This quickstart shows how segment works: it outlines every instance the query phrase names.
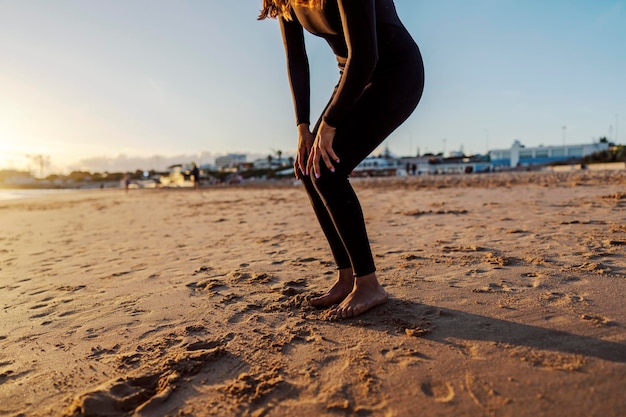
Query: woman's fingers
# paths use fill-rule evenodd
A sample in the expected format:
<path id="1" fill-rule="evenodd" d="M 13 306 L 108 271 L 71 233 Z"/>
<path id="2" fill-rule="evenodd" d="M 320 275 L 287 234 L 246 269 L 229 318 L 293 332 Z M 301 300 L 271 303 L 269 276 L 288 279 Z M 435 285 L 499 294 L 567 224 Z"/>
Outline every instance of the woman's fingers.
<path id="1" fill-rule="evenodd" d="M 304 152 L 300 152 L 296 160 L 295 166 L 296 174 L 297 178 L 300 179 L 300 173 L 306 173 L 306 155 Z"/>
<path id="2" fill-rule="evenodd" d="M 296 179 L 300 180 L 301 179 L 300 174 L 301 170 L 298 161 L 296 161 L 293 166 L 294 170 L 294 174 L 296 178 Z"/>
<path id="3" fill-rule="evenodd" d="M 307 167 L 310 172 L 312 168 L 313 173 L 317 179 L 321 174 L 321 163 L 323 163 L 330 172 L 335 172 L 335 167 L 333 161 L 338 164 L 339 159 L 332 149 L 328 150 L 322 149 L 315 146 L 307 162 Z"/>
<path id="4" fill-rule="evenodd" d="M 329 148 L 328 153 L 329 157 L 336 163 L 339 163 L 340 161 L 338 156 L 337 156 L 332 148 L 333 147 Z"/>
<path id="5" fill-rule="evenodd" d="M 336 171 L 335 170 L 334 166 L 332 163 L 330 155 L 329 157 L 329 152 L 325 150 L 323 150 L 322 153 L 322 158 L 327 168 L 332 172 Z"/>
<path id="6" fill-rule="evenodd" d="M 336 129 L 322 121 L 318 130 L 316 136 L 313 146 L 313 153 L 312 155 L 313 159 L 311 164 L 314 170 L 314 173 L 317 179 L 321 175 L 320 166 L 320 158 L 327 169 L 334 173 L 335 169 L 333 163 L 334 162 L 338 164 L 339 160 L 332 147 Z"/>
<path id="7" fill-rule="evenodd" d="M 299 135 L 298 140 L 298 150 L 294 167 L 294 171 L 299 171 L 296 175 L 298 178 L 302 175 L 308 175 L 308 160 L 311 153 L 313 142 L 314 144 L 314 135 L 310 132 L 308 124 L 304 123 L 297 126 Z"/>
<path id="8" fill-rule="evenodd" d="M 330 172 L 335 172 L 334 162 L 338 164 L 339 160 L 332 147 L 335 134 L 335 129 L 322 122 L 313 142 L 312 147 L 306 162 L 307 170 L 307 174 L 312 171 L 316 178 L 320 178 L 321 172 L 320 165 L 323 164 Z"/>
<path id="9" fill-rule="evenodd" d="M 319 171 L 319 165 L 318 161 L 319 159 L 319 155 L 316 147 L 313 147 L 311 151 L 307 160 L 306 169 L 306 174 L 308 175 L 312 172 L 318 179 L 319 175 L 318 173 Z M 316 166 L 318 167 L 316 170 Z"/>

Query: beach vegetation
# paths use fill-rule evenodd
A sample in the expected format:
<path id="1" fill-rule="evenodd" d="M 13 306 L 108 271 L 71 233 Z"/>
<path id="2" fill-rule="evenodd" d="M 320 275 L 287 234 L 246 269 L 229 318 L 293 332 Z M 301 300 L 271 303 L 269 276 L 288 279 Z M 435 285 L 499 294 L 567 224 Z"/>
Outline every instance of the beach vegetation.
<path id="1" fill-rule="evenodd" d="M 626 146 L 622 145 L 616 145 L 618 146 L 613 146 L 606 150 L 600 151 L 584 157 L 581 162 L 585 164 L 598 163 L 623 162 L 626 162 Z"/>

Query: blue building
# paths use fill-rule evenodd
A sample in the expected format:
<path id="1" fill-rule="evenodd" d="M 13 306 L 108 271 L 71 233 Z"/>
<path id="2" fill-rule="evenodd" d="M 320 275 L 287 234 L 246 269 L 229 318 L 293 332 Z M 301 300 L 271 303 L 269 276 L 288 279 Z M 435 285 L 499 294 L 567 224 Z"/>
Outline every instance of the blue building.
<path id="1" fill-rule="evenodd" d="M 499 149 L 489 151 L 489 155 L 492 166 L 495 168 L 501 167 L 512 168 L 520 166 L 545 165 L 557 162 L 572 161 L 577 161 L 584 157 L 609 148 L 609 143 L 603 142 L 589 144 L 553 146 L 525 147 L 516 139 L 510 149 Z"/>

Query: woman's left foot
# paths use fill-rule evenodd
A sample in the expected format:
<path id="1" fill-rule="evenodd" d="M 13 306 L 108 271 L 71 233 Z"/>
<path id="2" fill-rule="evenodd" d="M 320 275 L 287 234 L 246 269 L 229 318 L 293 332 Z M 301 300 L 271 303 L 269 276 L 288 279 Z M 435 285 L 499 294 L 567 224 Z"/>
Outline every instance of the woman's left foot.
<path id="1" fill-rule="evenodd" d="M 384 290 L 378 281 L 374 273 L 368 275 L 356 278 L 354 287 L 352 291 L 339 305 L 328 312 L 328 317 L 335 319 L 343 319 L 357 316 L 377 306 L 385 303 L 388 299 L 388 295 Z"/>
<path id="2" fill-rule="evenodd" d="M 354 281 L 355 279 L 352 272 L 352 268 L 340 269 L 337 280 L 328 292 L 321 296 L 313 298 L 309 300 L 314 307 L 323 308 L 333 306 L 339 303 L 343 300 L 350 294 L 354 287 Z"/>

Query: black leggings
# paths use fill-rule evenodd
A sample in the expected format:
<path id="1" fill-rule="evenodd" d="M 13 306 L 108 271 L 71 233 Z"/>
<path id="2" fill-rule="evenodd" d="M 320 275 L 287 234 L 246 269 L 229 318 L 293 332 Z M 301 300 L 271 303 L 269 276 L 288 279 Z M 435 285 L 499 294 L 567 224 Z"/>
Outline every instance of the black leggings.
<path id="1" fill-rule="evenodd" d="M 321 161 L 320 166 L 320 178 L 302 175 L 304 185 L 318 220 L 327 239 L 338 269 L 352 268 L 354 275 L 358 277 L 372 273 L 376 270 L 367 234 L 362 210 L 358 199 L 349 181 L 349 176 L 355 167 L 370 154 L 399 126 L 410 116 L 420 100 L 424 84 L 424 70 L 421 56 L 418 48 L 408 34 L 393 52 L 393 58 L 379 57 L 379 63 L 370 82 L 351 111 L 336 129 L 333 145 L 333 149 L 341 162 L 335 164 L 335 172 L 330 172 Z M 321 122 L 320 118 L 315 127 L 313 133 L 315 135 Z"/>

